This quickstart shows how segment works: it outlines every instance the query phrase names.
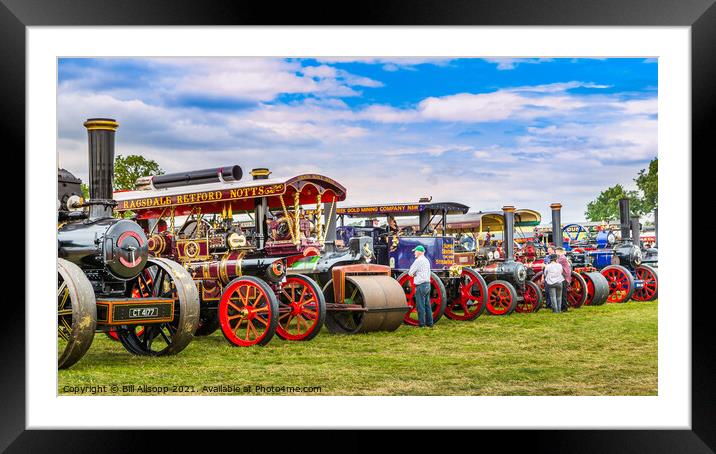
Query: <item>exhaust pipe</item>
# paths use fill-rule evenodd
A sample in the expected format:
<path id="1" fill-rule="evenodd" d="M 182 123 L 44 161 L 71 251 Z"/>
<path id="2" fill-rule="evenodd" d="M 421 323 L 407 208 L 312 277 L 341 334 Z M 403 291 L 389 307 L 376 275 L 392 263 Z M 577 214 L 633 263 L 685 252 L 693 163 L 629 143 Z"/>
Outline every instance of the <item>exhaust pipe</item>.
<path id="1" fill-rule="evenodd" d="M 552 203 L 550 206 L 552 214 L 552 231 L 553 241 L 554 247 L 563 247 L 563 238 L 561 228 L 561 211 L 562 205 L 559 203 Z"/>
<path id="2" fill-rule="evenodd" d="M 514 222 L 515 206 L 503 206 L 504 225 L 503 226 L 503 248 L 505 255 L 505 261 L 514 261 Z"/>
<path id="3" fill-rule="evenodd" d="M 84 124 L 88 132 L 89 170 L 89 194 L 91 203 L 89 207 L 89 219 L 112 217 L 113 195 L 114 157 L 115 133 L 119 125 L 114 119 L 104 118 L 90 118 Z"/>

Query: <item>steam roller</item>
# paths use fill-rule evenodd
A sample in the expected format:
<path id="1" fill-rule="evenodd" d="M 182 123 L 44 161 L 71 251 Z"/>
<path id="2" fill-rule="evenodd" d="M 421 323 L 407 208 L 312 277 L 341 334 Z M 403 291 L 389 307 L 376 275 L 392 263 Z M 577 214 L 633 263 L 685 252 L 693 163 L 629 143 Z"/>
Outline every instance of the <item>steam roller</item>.
<path id="1" fill-rule="evenodd" d="M 409 309 L 404 291 L 399 283 L 391 277 L 389 266 L 369 264 L 357 264 L 332 268 L 332 279 L 326 283 L 323 289 L 327 305 L 326 327 L 332 334 L 353 334 L 377 331 L 395 331 L 403 322 L 405 314 Z"/>

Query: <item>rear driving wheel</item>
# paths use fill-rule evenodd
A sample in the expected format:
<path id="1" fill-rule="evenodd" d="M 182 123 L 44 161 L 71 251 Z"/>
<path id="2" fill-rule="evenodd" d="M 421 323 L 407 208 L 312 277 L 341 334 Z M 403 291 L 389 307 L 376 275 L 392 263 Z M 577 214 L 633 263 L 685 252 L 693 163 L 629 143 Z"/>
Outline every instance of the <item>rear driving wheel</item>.
<path id="1" fill-rule="evenodd" d="M 440 279 L 436 274 L 431 272 L 431 278 L 430 282 L 431 286 L 429 297 L 432 310 L 433 323 L 437 323 L 445 312 L 447 299 L 445 287 Z M 416 307 L 416 289 L 411 276 L 405 272 L 396 278 L 406 294 L 407 305 L 411 308 L 405 315 L 404 319 L 404 323 L 413 326 L 418 326 L 418 315 Z"/>
<path id="2" fill-rule="evenodd" d="M 70 367 L 82 358 L 92 343 L 94 337 L 96 325 L 96 304 L 95 295 L 91 284 L 81 269 L 76 265 L 64 259 L 57 259 L 58 281 L 57 295 L 58 303 L 58 324 L 57 328 L 58 344 L 58 368 L 62 369 Z"/>

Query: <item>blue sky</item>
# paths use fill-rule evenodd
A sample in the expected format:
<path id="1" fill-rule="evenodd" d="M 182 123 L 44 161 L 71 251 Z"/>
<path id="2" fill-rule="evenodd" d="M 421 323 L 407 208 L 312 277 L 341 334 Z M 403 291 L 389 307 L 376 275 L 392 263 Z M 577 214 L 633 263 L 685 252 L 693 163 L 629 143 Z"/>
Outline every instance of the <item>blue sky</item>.
<path id="1" fill-rule="evenodd" d="M 619 183 L 633 189 L 633 177 L 657 155 L 657 61 L 650 59 L 558 59 L 528 58 L 476 59 L 360 58 L 341 57 L 333 59 L 209 58 L 60 59 L 58 75 L 59 160 L 61 166 L 87 180 L 86 132 L 81 125 L 87 117 L 115 117 L 120 124 L 116 141 L 116 154 L 140 154 L 155 160 L 168 172 L 239 163 L 245 170 L 268 166 L 275 176 L 289 177 L 302 172 L 318 172 L 336 179 L 348 188 L 348 203 L 375 203 L 416 200 L 423 196 L 465 203 L 475 210 L 493 210 L 507 204 L 539 210 L 548 218 L 550 202 L 563 202 L 565 220 L 581 222 L 586 205 L 604 188 Z"/>

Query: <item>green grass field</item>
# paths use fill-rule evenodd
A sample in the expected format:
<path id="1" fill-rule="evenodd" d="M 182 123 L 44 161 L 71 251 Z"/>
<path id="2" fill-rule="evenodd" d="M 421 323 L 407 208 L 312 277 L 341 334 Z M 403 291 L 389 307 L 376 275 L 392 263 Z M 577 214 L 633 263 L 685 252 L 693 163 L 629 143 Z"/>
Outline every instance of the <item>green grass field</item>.
<path id="1" fill-rule="evenodd" d="M 349 336 L 334 336 L 324 331 L 311 341 L 302 343 L 282 341 L 276 337 L 265 347 L 242 348 L 230 347 L 219 331 L 208 337 L 197 338 L 178 356 L 153 358 L 133 356 L 103 334 L 98 334 L 86 356 L 70 369 L 59 371 L 58 394 L 76 395 L 65 387 L 105 386 L 102 395 L 129 394 L 187 394 L 173 391 L 174 386 L 194 387 L 188 394 L 323 395 L 657 395 L 657 302 L 631 303 L 579 308 L 560 315 L 543 310 L 536 314 L 515 314 L 505 317 L 483 316 L 472 322 L 456 322 L 443 318 L 431 330 L 403 326 L 393 333 L 377 333 Z M 257 386 L 320 387 L 320 392 L 256 390 Z M 139 385 L 168 386 L 170 391 L 138 392 Z M 222 392 L 203 388 L 228 384 L 239 388 L 233 392 Z M 89 389 L 79 394 L 91 394 Z M 111 385 L 119 386 L 116 393 Z"/>

